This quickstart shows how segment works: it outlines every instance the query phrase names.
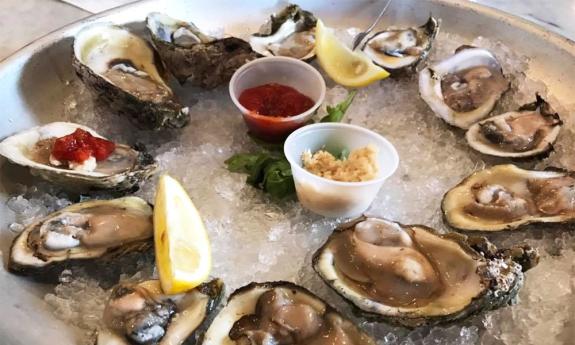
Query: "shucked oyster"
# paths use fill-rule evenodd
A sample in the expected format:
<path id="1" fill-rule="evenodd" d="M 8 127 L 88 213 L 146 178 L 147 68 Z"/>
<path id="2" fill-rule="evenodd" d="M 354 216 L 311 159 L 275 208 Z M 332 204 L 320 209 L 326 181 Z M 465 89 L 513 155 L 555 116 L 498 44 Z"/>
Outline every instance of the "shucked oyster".
<path id="1" fill-rule="evenodd" d="M 253 50 L 257 53 L 264 56 L 285 56 L 307 61 L 315 56 L 315 28 L 317 20 L 313 14 L 300 8 L 299 6 L 291 4 L 278 13 L 271 16 L 270 20 L 263 25 L 258 33 L 254 34 L 250 37 L 249 42 Z"/>
<path id="2" fill-rule="evenodd" d="M 178 345 L 187 340 L 195 343 L 208 321 L 210 314 L 217 305 L 223 292 L 223 283 L 219 279 L 215 279 L 183 294 L 173 295 L 164 295 L 158 280 L 145 281 L 138 284 L 122 283 L 115 287 L 105 308 L 103 319 L 106 328 L 99 330 L 95 345 L 124 345 L 137 344 Z"/>
<path id="3" fill-rule="evenodd" d="M 199 30 L 194 24 L 174 19 L 162 13 L 151 13 L 147 16 L 146 23 L 154 44 L 162 60 L 170 72 L 183 84 L 187 79 L 194 85 L 212 89 L 228 81 L 236 70 L 245 63 L 256 58 L 248 43 L 238 38 L 232 37 L 217 39 L 206 35 Z"/>
<path id="4" fill-rule="evenodd" d="M 37 174 L 43 178 L 52 182 L 57 183 L 69 189 L 98 188 L 122 190 L 132 188 L 151 176 L 157 170 L 157 164 L 149 154 L 135 150 L 126 145 L 116 144 L 114 150 L 110 156 L 104 160 L 94 163 L 93 170 L 78 169 L 74 170 L 64 165 L 52 165 L 50 159 L 52 148 L 56 139 L 72 134 L 78 129 L 89 132 L 93 137 L 102 138 L 98 133 L 88 127 L 68 122 L 55 122 L 49 124 L 32 128 L 9 137 L 0 142 L 0 154 L 16 164 L 30 168 L 33 174 Z"/>
<path id="5" fill-rule="evenodd" d="M 421 60 L 425 59 L 432 47 L 433 42 L 439 30 L 439 22 L 435 18 L 430 17 L 426 24 L 419 27 L 398 29 L 392 28 L 376 33 L 369 38 L 364 45 L 363 50 L 373 61 L 376 64 L 391 72 L 400 70 L 411 67 L 415 67 Z"/>
<path id="6" fill-rule="evenodd" d="M 464 46 L 459 48 L 453 56 L 434 66 L 428 67 L 422 70 L 419 75 L 419 85 L 420 95 L 436 115 L 451 125 L 465 129 L 485 117 L 491 112 L 502 95 L 510 86 L 504 75 L 500 64 L 493 54 L 486 50 L 473 47 Z"/>
<path id="7" fill-rule="evenodd" d="M 514 229 L 529 223 L 558 223 L 570 221 L 575 219 L 575 177 L 568 173 L 552 171 L 532 171 L 520 169 L 514 165 L 499 165 L 475 173 L 465 179 L 459 184 L 445 194 L 442 203 L 442 208 L 446 222 L 452 227 L 463 230 L 498 231 Z"/>
<path id="8" fill-rule="evenodd" d="M 143 128 L 156 129 L 167 127 L 179 128 L 185 126 L 189 121 L 189 109 L 178 103 L 171 89 L 162 78 L 162 65 L 151 46 L 144 40 L 125 29 L 117 26 L 105 23 L 99 23 L 85 27 L 76 34 L 73 47 L 74 51 L 73 65 L 80 79 L 87 85 L 94 89 L 98 96 L 103 100 L 114 110 L 131 118 L 135 124 Z"/>
<path id="9" fill-rule="evenodd" d="M 454 321 L 484 310 L 496 309 L 512 302 L 523 282 L 523 272 L 537 263 L 537 253 L 529 247 L 517 248 L 513 252 L 499 251 L 483 238 L 469 238 L 455 233 L 442 235 L 425 226 L 403 225 L 382 219 L 363 217 L 336 230 L 314 256 L 314 268 L 329 286 L 370 317 L 409 327 Z"/>
<path id="10" fill-rule="evenodd" d="M 227 304 L 217 315 L 205 334 L 202 345 L 270 345 L 274 344 L 291 345 L 305 344 L 310 345 L 375 345 L 375 341 L 363 332 L 355 325 L 309 291 L 292 283 L 286 282 L 272 282 L 268 283 L 253 283 L 236 290 L 230 297 Z"/>
<path id="11" fill-rule="evenodd" d="M 37 277 L 55 276 L 66 267 L 88 260 L 106 260 L 132 252 L 138 251 L 142 252 L 152 248 L 153 227 L 152 220 L 152 208 L 142 199 L 135 197 L 126 197 L 112 200 L 97 200 L 84 202 L 72 205 L 54 213 L 28 226 L 14 240 L 10 249 L 8 268 L 11 273 L 30 275 Z"/>
<path id="12" fill-rule="evenodd" d="M 561 128 L 562 122 L 559 116 L 541 96 L 537 95 L 534 103 L 525 105 L 515 112 L 510 112 L 483 120 L 471 126 L 466 134 L 466 139 L 472 148 L 482 153 L 494 156 L 505 157 L 527 157 L 537 155 L 549 151 L 556 140 Z"/>

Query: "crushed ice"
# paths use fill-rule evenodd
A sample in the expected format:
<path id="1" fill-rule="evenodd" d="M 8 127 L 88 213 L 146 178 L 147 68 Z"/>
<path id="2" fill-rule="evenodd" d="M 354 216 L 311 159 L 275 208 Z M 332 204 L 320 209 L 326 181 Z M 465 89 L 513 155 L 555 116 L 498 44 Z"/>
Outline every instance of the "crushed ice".
<path id="1" fill-rule="evenodd" d="M 18 233 L 22 231 L 26 226 L 40 219 L 46 215 L 71 204 L 66 195 L 61 193 L 54 187 L 46 183 L 41 183 L 38 187 L 34 186 L 28 187 L 21 185 L 17 186 L 18 194 L 8 199 L 6 206 L 15 213 L 15 222 L 9 225 L 9 229 L 13 232 Z"/>
<path id="2" fill-rule="evenodd" d="M 572 340 L 575 280 L 575 242 L 572 228 L 557 229 L 552 226 L 535 226 L 519 232 L 494 235 L 493 240 L 499 244 L 509 245 L 525 240 L 545 252 L 539 266 L 528 272 L 525 286 L 521 292 L 519 304 L 472 318 L 456 325 L 418 329 L 411 331 L 355 318 L 348 304 L 327 287 L 311 269 L 311 255 L 325 240 L 333 228 L 342 220 L 321 218 L 304 210 L 293 200 L 278 203 L 245 184 L 245 175 L 228 173 L 223 162 L 233 153 L 253 150 L 258 147 L 245 135 L 244 124 L 223 87 L 211 92 L 194 91 L 192 96 L 180 89 L 186 104 L 191 106 L 191 124 L 182 130 L 153 133 L 125 129 L 132 128 L 128 122 L 96 107 L 91 96 L 80 83 L 67 101 L 66 119 L 89 125 L 115 141 L 131 144 L 142 142 L 152 149 L 162 169 L 182 181 L 205 219 L 213 247 L 213 275 L 225 279 L 228 293 L 251 281 L 292 280 L 305 286 L 357 321 L 382 344 L 396 345 L 471 344 L 562 344 Z M 479 155 L 468 148 L 461 131 L 451 128 L 433 115 L 418 95 L 416 76 L 399 79 L 389 79 L 361 90 L 344 121 L 370 128 L 387 137 L 398 149 L 401 159 L 400 169 L 384 186 L 368 213 L 407 223 L 425 224 L 446 232 L 440 209 L 440 201 L 446 190 L 474 171 L 503 161 Z M 441 33 L 429 59 L 432 63 L 448 56 L 462 43 L 489 48 L 497 55 L 511 81 L 512 89 L 504 96 L 496 111 L 514 110 L 521 104 L 533 101 L 536 91 L 548 97 L 567 125 L 551 157 L 536 166 L 540 168 L 551 165 L 575 168 L 575 159 L 572 153 L 575 142 L 573 108 L 558 104 L 542 82 L 526 78 L 530 61 L 504 45 L 481 37 L 469 43 L 457 35 Z M 109 292 L 91 276 L 75 272 L 63 276 L 61 283 L 44 299 L 53 307 L 56 316 L 86 331 L 87 337 L 99 324 L 103 305 Z M 11 230 L 21 231 L 25 225 L 70 203 L 67 199 L 47 184 L 22 191 L 8 201 L 8 206 L 17 216 Z M 329 82 L 326 103 L 337 102 L 345 97 L 346 89 Z M 136 195 L 153 202 L 155 179 L 146 183 Z M 520 166 L 533 169 L 534 163 L 526 162 Z"/>

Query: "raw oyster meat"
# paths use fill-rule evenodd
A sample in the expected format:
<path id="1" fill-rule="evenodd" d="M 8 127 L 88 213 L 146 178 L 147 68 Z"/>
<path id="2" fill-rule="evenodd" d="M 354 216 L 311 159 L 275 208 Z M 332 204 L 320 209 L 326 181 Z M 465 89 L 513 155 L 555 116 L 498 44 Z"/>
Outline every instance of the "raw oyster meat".
<path id="1" fill-rule="evenodd" d="M 562 124 L 560 117 L 541 96 L 536 95 L 536 102 L 524 105 L 517 112 L 510 112 L 483 120 L 471 126 L 465 135 L 470 146 L 479 152 L 493 156 L 518 158 L 519 157 L 528 157 L 544 153 L 551 149 L 559 134 Z"/>
<path id="2" fill-rule="evenodd" d="M 468 238 L 457 233 L 439 234 L 432 229 L 417 225 L 404 225 L 382 219 L 362 217 L 335 230 L 328 240 L 316 253 L 313 260 L 314 268 L 329 286 L 358 308 L 366 317 L 410 327 L 455 321 L 476 313 L 505 306 L 513 301 L 524 280 L 523 272 L 538 262 L 537 252 L 529 247 L 519 247 L 512 251 L 499 251 L 484 238 Z"/>
<path id="3" fill-rule="evenodd" d="M 166 295 L 162 292 L 159 281 L 153 280 L 136 283 L 122 283 L 115 287 L 105 308 L 103 318 L 105 328 L 98 331 L 96 345 L 129 345 L 133 344 L 160 345 L 177 345 L 185 342 L 195 344 L 202 332 L 209 322 L 210 314 L 218 305 L 223 292 L 223 282 L 218 278 L 185 293 L 174 295 Z"/>
<path id="4" fill-rule="evenodd" d="M 446 222 L 452 227 L 463 230 L 494 231 L 511 230 L 530 223 L 558 223 L 570 221 L 575 219 L 575 177 L 570 173 L 558 171 L 533 171 L 521 169 L 513 164 L 496 166 L 476 172 L 446 193 L 442 202 L 442 208 Z"/>
<path id="5" fill-rule="evenodd" d="M 229 37 L 218 39 L 208 36 L 201 32 L 194 24 L 174 19 L 164 14 L 155 12 L 148 15 L 146 21 L 154 45 L 166 67 L 182 84 L 187 81 L 194 85 L 210 89 L 218 86 L 227 82 L 238 68 L 247 62 L 256 58 L 256 54 L 252 50 L 248 42 L 235 37 Z"/>
<path id="6" fill-rule="evenodd" d="M 179 104 L 172 90 L 163 79 L 163 67 L 154 50 L 148 42 L 124 28 L 106 23 L 97 23 L 84 28 L 76 34 L 73 47 L 74 52 L 73 65 L 80 79 L 95 91 L 99 100 L 104 102 L 112 109 L 123 115 L 128 116 L 139 127 L 147 129 L 158 129 L 166 127 L 179 128 L 185 126 L 189 121 L 189 109 Z"/>
<path id="7" fill-rule="evenodd" d="M 237 290 L 231 295 L 226 306 L 217 315 L 205 334 L 202 345 L 260 345 L 281 344 L 288 345 L 292 344 L 321 345 L 375 345 L 375 341 L 368 336 L 355 325 L 312 293 L 304 288 L 288 282 L 270 282 L 266 283 L 252 283 Z"/>
<path id="8" fill-rule="evenodd" d="M 363 50 L 373 61 L 376 64 L 391 72 L 397 72 L 404 69 L 416 67 L 418 63 L 426 58 L 432 47 L 433 42 L 439 30 L 439 21 L 431 16 L 428 21 L 423 25 L 419 27 L 396 29 L 398 28 L 390 28 L 372 35 L 365 43 Z"/>
<path id="9" fill-rule="evenodd" d="M 466 129 L 476 122 L 484 118 L 491 112 L 502 95 L 510 86 L 503 73 L 501 65 L 492 53 L 484 49 L 466 46 L 461 46 L 454 55 L 434 66 L 427 67 L 419 73 L 419 85 L 420 95 L 437 116 L 441 118 L 449 124 L 461 128 Z"/>
<path id="10" fill-rule="evenodd" d="M 8 270 L 13 273 L 29 275 L 35 278 L 43 278 L 56 277 L 64 269 L 75 264 L 97 260 L 110 260 L 116 257 L 132 252 L 145 252 L 152 248 L 153 229 L 152 218 L 152 208 L 142 199 L 135 197 L 125 197 L 120 199 L 87 201 L 69 206 L 49 215 L 25 228 L 14 240 L 10 249 L 8 264 Z"/>
<path id="11" fill-rule="evenodd" d="M 302 60 L 311 60 L 315 55 L 315 28 L 317 20 L 313 14 L 300 8 L 299 6 L 291 4 L 278 13 L 271 16 L 270 20 L 263 25 L 258 33 L 252 35 L 249 40 L 250 45 L 255 52 L 263 56 L 284 56 L 291 57 Z"/>
<path id="12" fill-rule="evenodd" d="M 104 138 L 88 127 L 68 122 L 55 122 L 49 124 L 32 128 L 11 136 L 0 142 L 0 154 L 15 164 L 30 168 L 33 174 L 37 174 L 45 179 L 69 189 L 79 190 L 89 188 L 124 190 L 137 186 L 152 175 L 157 169 L 157 165 L 153 157 L 146 153 L 121 144 L 116 144 L 114 152 L 106 159 L 98 162 L 93 171 L 67 169 L 63 166 L 55 166 L 50 163 L 50 155 L 55 139 L 68 135 L 79 129 L 89 132 L 93 137 Z"/>

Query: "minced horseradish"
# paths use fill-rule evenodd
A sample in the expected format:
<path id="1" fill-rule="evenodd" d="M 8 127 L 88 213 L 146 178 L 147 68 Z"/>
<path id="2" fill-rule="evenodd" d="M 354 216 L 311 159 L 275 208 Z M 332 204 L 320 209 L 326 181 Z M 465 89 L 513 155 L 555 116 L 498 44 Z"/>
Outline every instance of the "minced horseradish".
<path id="1" fill-rule="evenodd" d="M 303 165 L 306 170 L 318 176 L 337 181 L 348 182 L 359 182 L 368 181 L 376 178 L 379 170 L 377 158 L 378 150 L 375 145 L 369 144 L 368 146 L 353 150 L 347 159 L 338 159 L 332 154 L 324 150 L 320 150 L 312 154 L 309 150 L 305 151 L 302 156 Z"/>

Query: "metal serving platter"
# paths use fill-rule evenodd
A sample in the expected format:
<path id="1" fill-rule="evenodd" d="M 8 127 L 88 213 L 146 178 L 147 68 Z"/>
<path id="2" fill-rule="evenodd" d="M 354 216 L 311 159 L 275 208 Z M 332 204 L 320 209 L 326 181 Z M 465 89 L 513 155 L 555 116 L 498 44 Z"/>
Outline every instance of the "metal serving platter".
<path id="1" fill-rule="evenodd" d="M 142 21 L 150 11 L 162 11 L 182 19 L 193 18 L 200 27 L 211 28 L 224 27 L 225 31 L 245 35 L 256 30 L 269 14 L 283 5 L 273 0 L 254 0 L 241 2 L 230 0 L 198 1 L 153 0 L 140 2 L 85 19 L 54 32 L 36 41 L 0 63 L 0 138 L 35 125 L 57 120 L 64 109 L 64 99 L 73 92 L 69 82 L 75 78 L 71 63 L 71 47 L 74 34 L 85 24 L 98 21 L 110 21 L 120 24 L 128 23 L 137 30 L 143 27 Z M 449 0 L 403 0 L 395 2 L 386 16 L 398 24 L 421 22 L 431 13 L 443 19 L 443 29 L 471 39 L 479 35 L 500 40 L 516 51 L 531 58 L 528 77 L 537 80 L 544 80 L 549 90 L 560 103 L 571 104 L 573 99 L 572 86 L 575 82 L 575 44 L 567 39 L 521 19 L 465 1 Z M 74 330 L 56 319 L 41 300 L 47 287 L 9 274 L 0 268 L 0 343 L 4 345 L 29 344 L 74 344 Z M 353 26 L 362 27 L 371 22 L 380 5 L 379 1 L 337 0 L 296 1 L 326 20 L 342 27 Z M 12 236 L 7 229 L 12 220 L 12 213 L 3 205 L 16 182 L 34 183 L 27 179 L 25 170 L 14 167 L 0 158 L 0 237 L 0 249 L 5 259 Z"/>

